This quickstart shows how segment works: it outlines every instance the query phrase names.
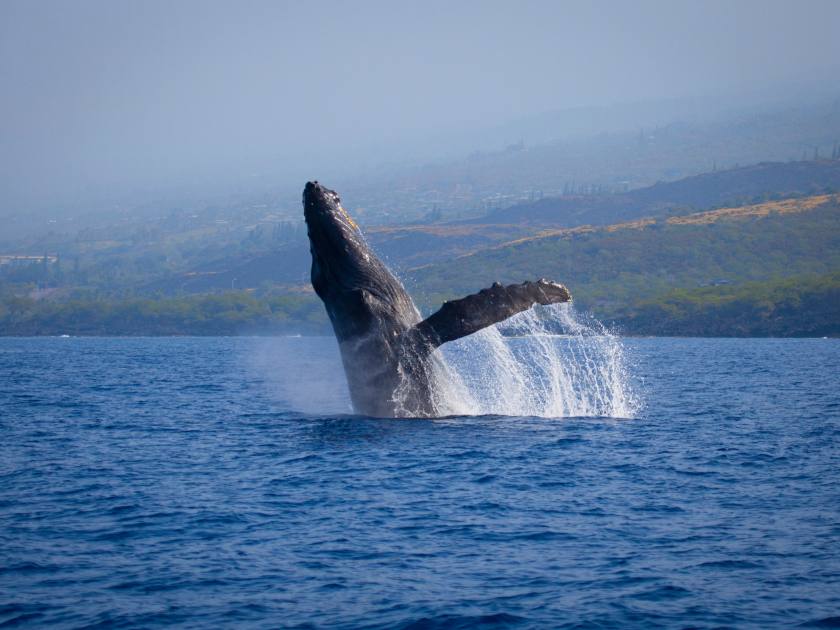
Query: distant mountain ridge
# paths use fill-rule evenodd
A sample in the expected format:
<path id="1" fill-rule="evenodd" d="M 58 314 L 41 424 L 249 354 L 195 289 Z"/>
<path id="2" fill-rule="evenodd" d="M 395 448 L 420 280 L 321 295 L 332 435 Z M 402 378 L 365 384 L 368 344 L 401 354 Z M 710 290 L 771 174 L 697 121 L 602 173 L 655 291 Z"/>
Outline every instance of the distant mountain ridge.
<path id="1" fill-rule="evenodd" d="M 840 191 L 840 160 L 816 160 L 800 162 L 768 162 L 722 171 L 715 171 L 670 182 L 665 182 L 619 194 L 553 197 L 492 212 L 468 223 L 488 223 L 547 224 L 571 227 L 584 224 L 604 225 L 649 216 L 655 217 L 673 214 L 686 214 L 694 210 L 703 210 L 725 205 L 740 205 L 778 198 L 819 194 Z"/>
<path id="2" fill-rule="evenodd" d="M 624 194 L 552 198 L 497 211 L 477 221 L 370 227 L 365 232 L 377 253 L 401 275 L 410 274 L 410 270 L 451 260 L 458 257 L 549 236 L 562 236 L 569 232 L 592 231 L 592 227 L 605 227 L 610 231 L 641 227 L 657 219 L 669 218 L 674 222 L 718 221 L 722 206 L 732 215 L 800 212 L 828 201 L 829 191 L 840 191 L 840 159 L 785 163 L 764 163 L 730 170 L 713 172 L 635 190 Z M 183 272 L 164 276 L 147 285 L 144 290 L 200 292 L 263 286 L 272 283 L 299 287 L 308 283 L 310 260 L 308 246 L 302 233 L 299 239 L 274 250 L 208 260 Z"/>

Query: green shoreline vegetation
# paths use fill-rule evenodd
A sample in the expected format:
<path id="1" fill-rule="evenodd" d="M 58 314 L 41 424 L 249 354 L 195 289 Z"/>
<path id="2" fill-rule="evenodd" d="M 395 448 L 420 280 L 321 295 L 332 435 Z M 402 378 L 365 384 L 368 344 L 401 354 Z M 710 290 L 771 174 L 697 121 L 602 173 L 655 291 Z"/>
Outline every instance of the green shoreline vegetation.
<path id="1" fill-rule="evenodd" d="M 666 336 L 749 337 L 840 337 L 840 272 L 821 276 L 808 276 L 730 286 L 706 287 L 693 290 L 676 289 L 649 300 L 640 301 L 629 308 L 626 315 L 617 319 L 618 329 L 637 335 Z"/>
<path id="2" fill-rule="evenodd" d="M 102 298 L 78 298 L 65 301 L 36 300 L 28 297 L 7 297 L 0 302 L 0 333 L 5 336 L 53 336 L 65 334 L 86 336 L 133 336 L 279 334 L 330 334 L 329 324 L 320 301 L 313 295 L 258 297 L 242 291 L 221 294 L 177 297 L 112 299 Z M 650 298 L 628 304 L 623 313 L 607 319 L 624 334 L 674 336 L 840 337 L 840 272 L 690 290 L 675 289 Z"/>
<path id="3" fill-rule="evenodd" d="M 204 336 L 250 334 L 325 334 L 328 330 L 328 322 L 320 301 L 313 295 L 276 296 L 260 299 L 245 291 L 177 297 L 89 298 L 76 298 L 64 301 L 38 300 L 27 297 L 8 297 L 0 301 L 0 336 L 52 336 L 64 334 L 86 336 L 164 336 L 187 335 Z"/>

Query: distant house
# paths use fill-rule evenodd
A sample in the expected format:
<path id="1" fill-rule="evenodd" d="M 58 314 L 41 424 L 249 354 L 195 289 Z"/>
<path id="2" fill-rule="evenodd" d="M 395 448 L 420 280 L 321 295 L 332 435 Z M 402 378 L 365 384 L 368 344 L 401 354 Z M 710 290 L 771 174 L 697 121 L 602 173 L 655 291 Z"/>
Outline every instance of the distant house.
<path id="1" fill-rule="evenodd" d="M 0 255 L 0 267 L 4 266 L 13 267 L 22 267 L 34 264 L 53 264 L 58 262 L 58 255 L 44 255 L 40 256 L 24 255 Z"/>

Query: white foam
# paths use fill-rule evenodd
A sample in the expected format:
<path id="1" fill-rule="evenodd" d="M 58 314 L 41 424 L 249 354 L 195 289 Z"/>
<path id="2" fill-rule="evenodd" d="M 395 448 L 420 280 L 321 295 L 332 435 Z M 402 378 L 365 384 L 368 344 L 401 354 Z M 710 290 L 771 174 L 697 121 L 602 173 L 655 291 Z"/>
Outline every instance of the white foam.
<path id="1" fill-rule="evenodd" d="M 492 414 L 516 416 L 559 417 L 602 417 L 633 418 L 639 409 L 639 403 L 633 391 L 621 340 L 595 320 L 578 314 L 569 303 L 549 306 L 537 306 L 502 323 L 441 347 L 435 367 L 438 411 L 442 415 L 477 415 Z"/>

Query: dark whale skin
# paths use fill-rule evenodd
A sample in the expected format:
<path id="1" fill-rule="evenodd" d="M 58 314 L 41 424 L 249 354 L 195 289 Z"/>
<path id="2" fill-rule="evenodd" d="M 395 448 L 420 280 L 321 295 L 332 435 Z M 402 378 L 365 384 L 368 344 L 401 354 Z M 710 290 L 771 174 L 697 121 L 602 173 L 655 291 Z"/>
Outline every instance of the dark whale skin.
<path id="1" fill-rule="evenodd" d="M 343 207 L 337 194 L 315 181 L 307 183 L 303 193 L 303 202 L 312 258 L 311 281 L 316 293 L 324 303 L 337 339 L 354 409 L 357 413 L 374 417 L 435 417 L 441 415 L 435 397 L 433 374 L 436 348 L 442 344 L 475 332 L 538 304 L 552 304 L 572 300 L 568 290 L 562 285 L 545 280 L 505 286 L 495 283 L 489 288 L 461 299 L 444 303 L 440 310 L 424 320 L 400 282 L 370 249 L 357 225 Z"/>

